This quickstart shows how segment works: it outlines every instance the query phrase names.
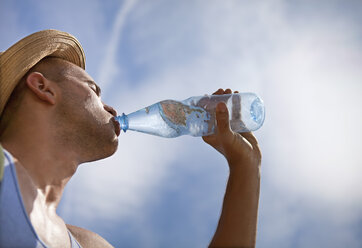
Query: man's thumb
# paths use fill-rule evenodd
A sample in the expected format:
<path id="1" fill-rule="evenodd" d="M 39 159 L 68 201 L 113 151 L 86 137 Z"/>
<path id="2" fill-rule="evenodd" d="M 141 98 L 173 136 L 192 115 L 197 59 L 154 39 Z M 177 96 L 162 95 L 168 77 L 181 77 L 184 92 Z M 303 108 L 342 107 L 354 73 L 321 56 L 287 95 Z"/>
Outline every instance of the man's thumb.
<path id="1" fill-rule="evenodd" d="M 229 115 L 227 107 L 225 103 L 223 102 L 221 102 L 217 104 L 216 109 L 216 115 L 217 127 L 218 133 L 224 133 L 229 131 L 230 130 L 229 119 Z"/>

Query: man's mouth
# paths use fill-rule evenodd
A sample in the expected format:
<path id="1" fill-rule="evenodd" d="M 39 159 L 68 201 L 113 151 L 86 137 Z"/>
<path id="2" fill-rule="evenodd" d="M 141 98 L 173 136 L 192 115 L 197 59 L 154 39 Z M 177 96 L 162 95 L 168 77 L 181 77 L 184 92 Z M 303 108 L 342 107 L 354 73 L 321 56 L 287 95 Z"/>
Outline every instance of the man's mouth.
<path id="1" fill-rule="evenodd" d="M 112 120 L 115 130 L 116 135 L 119 136 L 121 131 L 120 125 L 118 121 L 115 120 L 115 118 L 112 118 Z"/>

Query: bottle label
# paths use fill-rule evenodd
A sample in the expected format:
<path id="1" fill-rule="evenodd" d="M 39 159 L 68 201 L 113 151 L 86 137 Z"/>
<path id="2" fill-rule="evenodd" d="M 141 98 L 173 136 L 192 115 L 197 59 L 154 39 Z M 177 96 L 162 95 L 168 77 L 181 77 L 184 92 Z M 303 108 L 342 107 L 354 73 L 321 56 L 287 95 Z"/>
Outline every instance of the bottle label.
<path id="1" fill-rule="evenodd" d="M 189 134 L 194 135 L 202 133 L 207 133 L 209 128 L 208 122 L 210 119 L 209 113 L 200 107 L 187 105 L 177 101 L 171 100 L 160 101 L 160 112 L 162 117 L 166 123 L 180 135 L 185 134 Z"/>

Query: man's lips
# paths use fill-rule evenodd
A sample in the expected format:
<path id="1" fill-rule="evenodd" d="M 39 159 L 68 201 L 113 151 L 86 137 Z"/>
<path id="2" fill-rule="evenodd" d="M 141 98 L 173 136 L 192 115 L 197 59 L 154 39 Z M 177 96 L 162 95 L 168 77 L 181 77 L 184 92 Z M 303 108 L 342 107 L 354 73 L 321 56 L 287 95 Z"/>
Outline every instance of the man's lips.
<path id="1" fill-rule="evenodd" d="M 115 120 L 115 118 L 112 118 L 112 120 L 115 130 L 116 135 L 119 136 L 121 131 L 120 125 L 118 121 Z"/>

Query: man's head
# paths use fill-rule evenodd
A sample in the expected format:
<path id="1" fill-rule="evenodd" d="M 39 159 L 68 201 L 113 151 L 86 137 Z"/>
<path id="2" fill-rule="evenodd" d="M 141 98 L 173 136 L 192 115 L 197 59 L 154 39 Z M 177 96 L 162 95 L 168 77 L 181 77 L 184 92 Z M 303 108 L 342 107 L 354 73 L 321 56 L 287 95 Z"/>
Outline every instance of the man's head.
<path id="1" fill-rule="evenodd" d="M 117 138 L 118 128 L 114 119 L 115 111 L 110 107 L 102 103 L 100 96 L 100 90 L 91 77 L 86 73 L 84 69 L 73 63 L 58 57 L 45 57 L 39 61 L 32 67 L 26 73 L 17 84 L 6 104 L 0 116 L 0 141 L 8 139 L 15 135 L 19 129 L 26 128 L 30 125 L 37 125 L 38 135 L 45 135 L 51 139 L 51 142 L 56 143 L 60 149 L 67 149 L 79 155 L 79 162 L 91 161 L 109 156 L 115 152 L 118 142 Z M 0 77 L 0 83 L 3 83 L 2 77 Z M 35 133 L 30 133 L 29 137 Z"/>

